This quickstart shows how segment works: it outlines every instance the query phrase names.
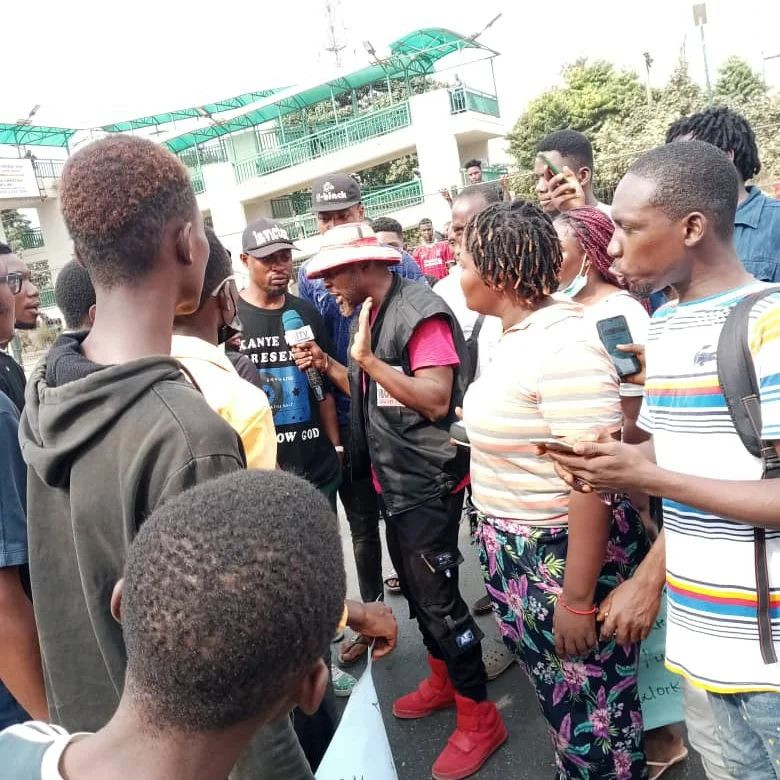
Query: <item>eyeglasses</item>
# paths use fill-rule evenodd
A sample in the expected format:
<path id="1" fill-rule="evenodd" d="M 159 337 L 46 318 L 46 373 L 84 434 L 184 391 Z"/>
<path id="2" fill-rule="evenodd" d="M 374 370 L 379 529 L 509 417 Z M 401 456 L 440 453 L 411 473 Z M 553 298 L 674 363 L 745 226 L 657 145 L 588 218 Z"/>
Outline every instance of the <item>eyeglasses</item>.
<path id="1" fill-rule="evenodd" d="M 4 275 L 0 275 L 0 284 L 7 284 L 12 294 L 16 295 L 20 293 L 22 288 L 22 283 L 24 278 L 24 274 L 17 272 L 11 272 Z"/>
<path id="2" fill-rule="evenodd" d="M 221 281 L 217 287 L 210 293 L 210 297 L 215 297 L 218 295 L 225 285 L 229 284 L 231 281 L 235 282 L 236 276 L 234 275 L 230 275 Z"/>

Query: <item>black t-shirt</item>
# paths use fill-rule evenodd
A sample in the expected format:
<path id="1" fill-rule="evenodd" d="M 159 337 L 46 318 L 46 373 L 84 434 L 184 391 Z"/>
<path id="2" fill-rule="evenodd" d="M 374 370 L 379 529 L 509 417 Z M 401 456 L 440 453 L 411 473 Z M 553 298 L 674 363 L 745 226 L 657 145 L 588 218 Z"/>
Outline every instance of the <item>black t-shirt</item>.
<path id="1" fill-rule="evenodd" d="M 25 374 L 22 368 L 10 354 L 0 351 L 0 391 L 6 394 L 21 413 L 24 407 L 24 397 L 26 382 Z"/>
<path id="2" fill-rule="evenodd" d="M 249 357 L 260 375 L 272 409 L 278 444 L 277 456 L 280 467 L 304 477 L 319 488 L 336 479 L 340 468 L 336 452 L 322 425 L 319 405 L 309 387 L 306 376 L 295 364 L 292 353 L 285 340 L 282 316 L 284 312 L 293 309 L 299 314 L 305 325 L 311 326 L 317 344 L 330 355 L 334 352 L 321 316 L 312 305 L 300 298 L 287 294 L 283 308 L 276 309 L 261 309 L 240 298 L 237 311 L 243 325 L 240 346 L 241 353 Z"/>

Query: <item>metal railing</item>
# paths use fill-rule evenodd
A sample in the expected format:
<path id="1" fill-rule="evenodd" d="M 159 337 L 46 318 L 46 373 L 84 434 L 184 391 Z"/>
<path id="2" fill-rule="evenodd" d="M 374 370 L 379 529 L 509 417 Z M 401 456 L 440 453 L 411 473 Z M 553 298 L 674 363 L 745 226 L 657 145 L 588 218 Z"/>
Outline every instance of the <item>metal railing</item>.
<path id="1" fill-rule="evenodd" d="M 482 167 L 482 181 L 486 182 L 499 180 L 503 175 L 508 174 L 509 170 L 507 166 L 499 165 L 486 165 Z M 466 169 L 461 169 L 462 186 L 468 186 L 470 183 Z"/>
<path id="2" fill-rule="evenodd" d="M 202 172 L 200 169 L 189 169 L 192 186 L 195 194 L 201 194 L 205 192 L 205 184 Z"/>
<path id="3" fill-rule="evenodd" d="M 32 163 L 37 176 L 43 179 L 60 179 L 65 161 L 53 159 L 36 159 Z"/>
<path id="4" fill-rule="evenodd" d="M 39 290 L 39 300 L 40 306 L 45 307 L 51 307 L 56 305 L 55 293 L 53 288 L 45 288 Z"/>
<path id="5" fill-rule="evenodd" d="M 43 234 L 40 228 L 32 228 L 20 233 L 19 239 L 23 249 L 34 249 L 44 247 L 44 239 Z"/>
<path id="6" fill-rule="evenodd" d="M 366 216 L 370 218 L 375 218 L 405 208 L 418 204 L 423 202 L 423 189 L 420 180 L 407 181 L 381 189 L 366 196 L 363 200 Z M 316 214 L 304 214 L 278 220 L 279 224 L 285 228 L 293 240 L 301 240 L 317 235 L 319 231 Z"/>
<path id="7" fill-rule="evenodd" d="M 468 111 L 472 111 L 498 117 L 500 116 L 498 100 L 494 95 L 462 86 L 449 89 L 450 99 L 451 113 L 456 114 Z"/>
<path id="8" fill-rule="evenodd" d="M 331 128 L 282 145 L 274 149 L 268 149 L 248 159 L 235 163 L 236 180 L 240 183 L 249 179 L 262 176 L 312 160 L 354 145 L 369 139 L 381 136 L 410 125 L 411 119 L 408 100 L 388 108 L 342 123 Z"/>

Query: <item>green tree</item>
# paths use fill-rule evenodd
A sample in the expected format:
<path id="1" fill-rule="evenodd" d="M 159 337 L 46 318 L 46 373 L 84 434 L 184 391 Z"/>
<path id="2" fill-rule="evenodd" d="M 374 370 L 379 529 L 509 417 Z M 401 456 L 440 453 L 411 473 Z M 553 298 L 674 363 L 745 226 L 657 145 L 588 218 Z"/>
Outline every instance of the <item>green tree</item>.
<path id="1" fill-rule="evenodd" d="M 23 250 L 22 235 L 32 228 L 30 220 L 24 215 L 16 209 L 7 209 L 0 211 L 0 220 L 8 243 L 15 252 L 19 253 Z"/>
<path id="2" fill-rule="evenodd" d="M 749 64 L 740 58 L 733 56 L 726 60 L 719 70 L 714 92 L 715 102 L 729 105 L 734 104 L 749 104 L 753 101 L 763 98 L 767 92 L 767 88 L 761 77 L 753 71 Z"/>

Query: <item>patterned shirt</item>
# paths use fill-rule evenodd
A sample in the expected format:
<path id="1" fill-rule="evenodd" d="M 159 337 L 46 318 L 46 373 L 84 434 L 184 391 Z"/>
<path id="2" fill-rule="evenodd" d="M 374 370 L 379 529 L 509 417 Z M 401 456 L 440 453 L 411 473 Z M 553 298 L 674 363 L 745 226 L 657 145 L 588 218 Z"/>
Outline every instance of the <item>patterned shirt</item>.
<path id="1" fill-rule="evenodd" d="M 475 506 L 506 531 L 520 534 L 524 525 L 545 526 L 566 524 L 570 489 L 556 476 L 551 459 L 538 457 L 529 439 L 550 436 L 577 439 L 588 433 L 620 430 L 622 419 L 616 372 L 606 352 L 596 339 L 594 329 L 584 324 L 584 308 L 567 300 L 538 310 L 503 334 L 489 365 L 469 389 L 464 400 L 464 419 L 471 445 L 471 479 Z"/>
<path id="2" fill-rule="evenodd" d="M 765 665 L 761 659 L 756 616 L 757 601 L 754 562 L 753 526 L 710 514 L 690 505 L 664 499 L 668 601 L 666 662 L 668 669 L 683 675 L 700 687 L 717 692 L 780 691 L 780 664 Z M 729 311 L 744 296 L 768 285 L 754 281 L 746 286 L 706 298 L 681 304 L 671 302 L 657 311 L 651 321 L 646 348 L 647 369 L 646 392 L 638 424 L 653 436 L 657 464 L 663 468 L 680 473 L 716 479 L 745 481 L 761 479 L 762 462 L 748 453 L 737 435 L 717 378 L 717 349 L 719 336 Z M 764 441 L 780 440 L 780 295 L 774 294 L 756 304 L 750 318 L 749 342 L 760 387 Z M 775 645 L 780 655 L 780 532 L 766 530 Z"/>

